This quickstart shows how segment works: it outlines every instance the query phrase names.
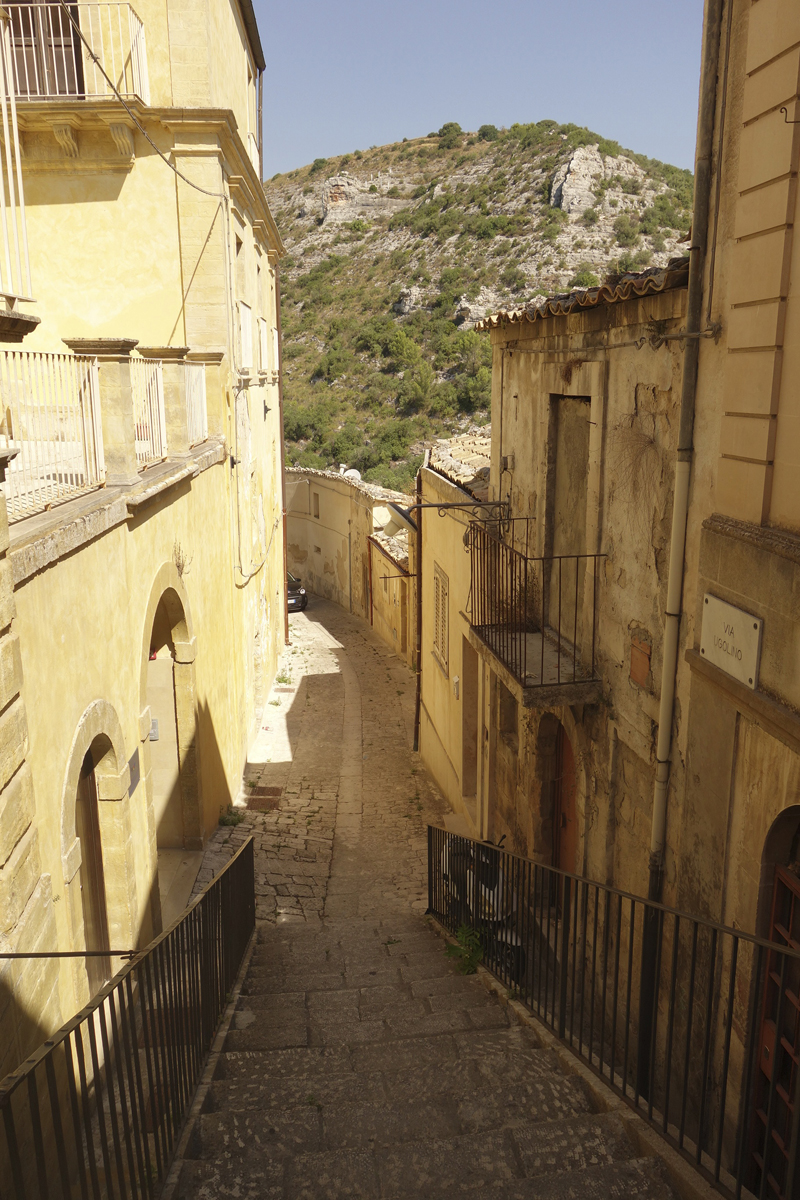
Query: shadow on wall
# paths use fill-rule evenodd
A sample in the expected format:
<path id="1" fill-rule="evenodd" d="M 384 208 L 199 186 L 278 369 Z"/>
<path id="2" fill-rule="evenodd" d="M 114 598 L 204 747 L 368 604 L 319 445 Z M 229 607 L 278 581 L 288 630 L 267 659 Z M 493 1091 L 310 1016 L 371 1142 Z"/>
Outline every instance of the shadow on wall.
<path id="1" fill-rule="evenodd" d="M 39 1022 L 39 1005 L 36 1014 L 19 998 L 19 989 L 23 974 L 28 972 L 32 963 L 37 963 L 46 968 L 48 960 L 0 960 L 0 1080 L 13 1071 L 53 1032 L 42 1027 Z M 35 988 L 27 988 L 32 999 L 40 997 L 41 993 Z M 0 1164 L 0 1179 L 4 1177 Z"/>

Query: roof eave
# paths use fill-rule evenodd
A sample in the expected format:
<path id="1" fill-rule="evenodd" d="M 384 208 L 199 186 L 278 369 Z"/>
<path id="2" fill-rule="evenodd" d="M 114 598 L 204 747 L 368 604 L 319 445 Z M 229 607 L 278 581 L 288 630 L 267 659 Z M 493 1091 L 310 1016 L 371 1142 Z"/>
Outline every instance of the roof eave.
<path id="1" fill-rule="evenodd" d="M 242 16 L 256 67 L 260 71 L 265 71 L 266 63 L 252 0 L 239 0 Z"/>

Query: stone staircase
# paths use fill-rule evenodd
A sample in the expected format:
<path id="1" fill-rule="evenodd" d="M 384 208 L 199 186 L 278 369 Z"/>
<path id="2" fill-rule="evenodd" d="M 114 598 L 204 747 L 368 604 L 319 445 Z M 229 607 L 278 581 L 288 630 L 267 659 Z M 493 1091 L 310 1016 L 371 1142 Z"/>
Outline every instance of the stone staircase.
<path id="1" fill-rule="evenodd" d="M 423 917 L 397 909 L 369 919 L 352 916 L 261 927 L 231 1027 L 186 1154 L 173 1200 L 278 1200 L 339 1200 L 345 1198 L 437 1198 L 490 1195 L 498 1200 L 605 1200 L 610 1197 L 674 1198 L 659 1158 L 638 1157 L 619 1112 L 596 1112 L 579 1075 L 565 1073 L 554 1051 L 541 1046 L 530 1029 L 515 1024 L 506 1009 L 478 978 L 460 976 L 445 954 L 445 944 Z"/>

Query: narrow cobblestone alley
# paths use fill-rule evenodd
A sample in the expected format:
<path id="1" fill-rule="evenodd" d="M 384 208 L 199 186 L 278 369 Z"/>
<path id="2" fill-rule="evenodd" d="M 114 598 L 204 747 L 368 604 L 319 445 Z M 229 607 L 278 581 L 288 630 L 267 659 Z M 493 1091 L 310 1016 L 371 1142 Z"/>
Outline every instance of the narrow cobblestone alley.
<path id="1" fill-rule="evenodd" d="M 566 1073 L 553 1050 L 542 1045 L 477 978 L 460 976 L 444 953 L 444 942 L 426 918 L 426 823 L 443 823 L 444 805 L 411 752 L 414 678 L 360 620 L 313 596 L 308 611 L 292 617 L 292 645 L 271 696 L 243 786 L 250 805 L 240 825 L 220 828 L 205 858 L 197 884 L 200 888 L 248 835 L 255 838 L 258 938 L 227 1037 L 183 1158 L 172 1200 L 239 1200 L 433 1197 L 449 1200 L 465 1194 L 517 1198 L 636 1196 L 667 1200 L 673 1195 L 658 1159 L 637 1157 L 620 1112 L 596 1112 L 579 1075 Z"/>

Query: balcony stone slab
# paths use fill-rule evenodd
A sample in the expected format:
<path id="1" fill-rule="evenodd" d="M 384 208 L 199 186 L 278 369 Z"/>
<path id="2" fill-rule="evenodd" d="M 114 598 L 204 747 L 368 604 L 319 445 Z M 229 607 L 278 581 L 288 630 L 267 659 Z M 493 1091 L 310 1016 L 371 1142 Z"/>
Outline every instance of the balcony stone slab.
<path id="1" fill-rule="evenodd" d="M 595 678 L 577 679 L 573 681 L 532 686 L 523 685 L 520 681 L 495 653 L 474 628 L 468 625 L 468 637 L 471 645 L 487 663 L 524 708 L 553 708 L 564 706 L 599 704 L 603 698 L 603 684 L 601 679 Z M 467 622 L 468 618 L 462 614 Z"/>
<path id="2" fill-rule="evenodd" d="M 227 460 L 227 447 L 223 438 L 211 438 L 181 459 L 168 459 L 143 473 L 132 486 L 104 487 L 77 497 L 48 511 L 36 514 L 12 526 L 9 553 L 15 586 L 133 517 L 143 517 L 149 504 L 184 480 L 190 485 L 192 479 L 209 468 Z"/>

